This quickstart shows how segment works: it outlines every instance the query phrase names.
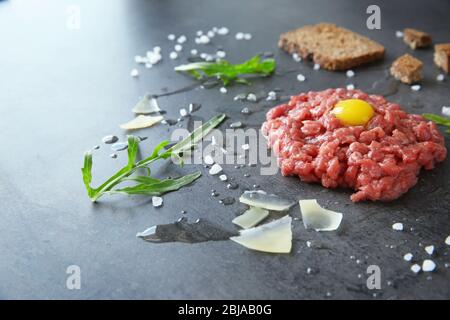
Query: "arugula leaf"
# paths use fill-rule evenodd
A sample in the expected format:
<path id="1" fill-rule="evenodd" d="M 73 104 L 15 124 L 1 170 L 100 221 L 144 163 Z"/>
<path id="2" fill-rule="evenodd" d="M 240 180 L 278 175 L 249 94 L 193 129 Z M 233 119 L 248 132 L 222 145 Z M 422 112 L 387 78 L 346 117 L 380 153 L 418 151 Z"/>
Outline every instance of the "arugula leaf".
<path id="1" fill-rule="evenodd" d="M 171 157 L 179 157 L 180 154 L 190 149 L 212 130 L 220 124 L 225 118 L 225 114 L 219 114 L 208 121 L 200 127 L 195 130 L 187 137 L 175 145 L 164 152 L 160 152 L 170 141 L 163 141 L 157 145 L 149 157 L 136 162 L 136 158 L 139 148 L 140 138 L 133 136 L 128 136 L 128 163 L 114 174 L 97 188 L 91 187 L 92 175 L 92 154 L 88 151 L 84 157 L 84 164 L 81 170 L 83 181 L 90 199 L 94 202 L 104 194 L 124 193 L 129 194 L 160 195 L 170 191 L 175 191 L 199 178 L 202 173 L 198 171 L 175 179 L 164 179 L 162 180 L 150 177 L 150 170 L 149 165 L 154 162 L 161 159 L 165 160 Z M 136 185 L 122 188 L 114 189 L 118 184 L 126 181 L 138 183 Z M 138 169 L 147 169 L 148 176 L 132 176 Z"/>
<path id="2" fill-rule="evenodd" d="M 175 67 L 175 71 L 186 72 L 198 80 L 205 78 L 217 78 L 221 80 L 225 86 L 226 86 L 233 82 L 247 84 L 249 84 L 248 80 L 239 77 L 243 75 L 254 75 L 269 76 L 275 70 L 276 64 L 275 60 L 271 58 L 261 60 L 261 56 L 257 55 L 243 63 L 234 65 L 225 60 L 220 60 L 216 62 L 198 62 Z"/>
<path id="3" fill-rule="evenodd" d="M 157 196 L 170 191 L 175 191 L 188 184 L 192 182 L 201 176 L 200 170 L 195 172 L 178 178 L 161 180 L 147 183 L 144 179 L 140 179 L 141 181 L 145 181 L 145 183 L 141 183 L 131 187 L 127 187 L 120 189 L 116 189 L 108 193 L 115 193 L 136 194 Z"/>
<path id="4" fill-rule="evenodd" d="M 422 115 L 422 116 L 428 120 L 434 121 L 436 123 L 440 125 L 442 125 L 450 127 L 450 118 L 446 117 L 444 117 L 434 114 L 426 113 Z"/>

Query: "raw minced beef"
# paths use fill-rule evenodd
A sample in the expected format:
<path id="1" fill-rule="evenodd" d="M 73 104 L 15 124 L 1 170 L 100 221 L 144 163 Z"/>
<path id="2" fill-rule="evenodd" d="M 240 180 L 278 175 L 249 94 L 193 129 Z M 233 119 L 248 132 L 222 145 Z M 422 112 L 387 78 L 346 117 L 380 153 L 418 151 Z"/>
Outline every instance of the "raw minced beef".
<path id="1" fill-rule="evenodd" d="M 421 116 L 404 112 L 398 104 L 389 102 L 381 96 L 367 94 L 359 90 L 348 90 L 339 88 L 316 92 L 310 92 L 291 97 L 289 103 L 276 106 L 267 113 L 267 120 L 262 127 L 262 132 L 268 139 L 268 143 L 276 155 L 283 175 L 298 175 L 302 181 L 319 183 L 328 188 L 344 187 L 357 190 L 351 197 L 351 201 L 374 200 L 386 201 L 396 199 L 416 184 L 418 175 L 422 167 L 429 170 L 434 168 L 435 164 L 444 160 L 447 152 L 444 144 L 444 140 L 435 123 L 426 120 Z M 338 101 L 352 98 L 365 100 L 374 107 L 375 114 L 366 126 L 343 126 L 337 118 L 330 112 Z"/>

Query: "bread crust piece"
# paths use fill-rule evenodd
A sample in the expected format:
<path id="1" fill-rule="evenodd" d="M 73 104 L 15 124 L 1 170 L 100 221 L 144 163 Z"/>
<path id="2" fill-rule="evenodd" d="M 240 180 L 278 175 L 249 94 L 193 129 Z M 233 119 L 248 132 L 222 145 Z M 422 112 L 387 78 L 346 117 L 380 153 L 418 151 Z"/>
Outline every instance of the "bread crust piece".
<path id="1" fill-rule="evenodd" d="M 450 43 L 444 43 L 440 44 L 436 44 L 435 46 L 434 59 L 435 64 L 439 67 L 443 69 L 446 73 L 450 73 Z"/>
<path id="2" fill-rule="evenodd" d="M 420 81 L 422 78 L 422 74 L 421 74 L 423 63 L 419 60 L 408 54 L 404 54 L 395 60 L 390 68 L 390 72 L 392 76 L 404 83 L 410 84 L 416 82 Z"/>
<path id="3" fill-rule="evenodd" d="M 403 34 L 404 32 L 404 36 L 403 39 L 405 43 L 409 45 L 411 49 L 424 48 L 428 47 L 430 46 L 432 42 L 432 38 L 429 34 L 419 30 L 410 28 L 405 28 Z"/>
<path id="4" fill-rule="evenodd" d="M 333 70 L 345 70 L 384 58 L 385 48 L 380 44 L 368 38 L 344 28 L 328 23 L 321 23 L 314 25 L 307 25 L 297 29 L 281 34 L 278 46 L 289 53 L 297 53 L 303 58 L 310 58 L 324 69 Z"/>

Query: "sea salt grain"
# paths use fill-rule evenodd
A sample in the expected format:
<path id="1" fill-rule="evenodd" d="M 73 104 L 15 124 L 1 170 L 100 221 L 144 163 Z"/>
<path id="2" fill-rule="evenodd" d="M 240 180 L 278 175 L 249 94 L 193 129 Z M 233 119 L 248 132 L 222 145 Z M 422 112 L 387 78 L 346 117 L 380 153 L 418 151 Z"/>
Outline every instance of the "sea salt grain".
<path id="1" fill-rule="evenodd" d="M 178 52 L 180 52 L 182 49 L 183 48 L 182 45 L 178 44 L 177 43 L 174 47 L 174 50 Z"/>
<path id="2" fill-rule="evenodd" d="M 245 150 L 249 150 L 250 147 L 249 144 L 244 144 L 243 146 L 242 144 L 242 149 Z"/>
<path id="3" fill-rule="evenodd" d="M 446 117 L 450 117 L 450 107 L 444 106 L 443 106 L 441 111 L 443 115 L 448 116 Z"/>
<path id="4" fill-rule="evenodd" d="M 161 47 L 157 46 L 156 45 L 153 49 L 153 52 L 156 53 L 161 53 Z"/>
<path id="5" fill-rule="evenodd" d="M 214 160 L 212 156 L 210 155 L 206 155 L 204 158 L 204 160 L 205 164 L 210 165 L 214 164 Z"/>
<path id="6" fill-rule="evenodd" d="M 215 35 L 214 31 L 211 30 L 207 32 L 207 36 L 210 38 L 213 38 Z"/>
<path id="7" fill-rule="evenodd" d="M 193 49 L 190 51 L 191 55 L 197 55 L 198 53 L 199 52 L 195 49 Z"/>
<path id="8" fill-rule="evenodd" d="M 257 98 L 255 94 L 251 93 L 250 92 L 247 96 L 247 100 L 249 101 L 256 102 L 257 100 Z"/>
<path id="9" fill-rule="evenodd" d="M 223 51 L 220 50 L 216 52 L 217 57 L 220 58 L 224 58 L 226 57 L 226 53 Z"/>
<path id="10" fill-rule="evenodd" d="M 430 246 L 425 247 L 425 251 L 430 255 L 431 255 L 433 254 L 435 249 L 434 245 L 430 245 Z"/>
<path id="11" fill-rule="evenodd" d="M 223 174 L 219 176 L 219 179 L 222 181 L 227 181 L 227 176 L 224 174 Z"/>
<path id="12" fill-rule="evenodd" d="M 175 36 L 174 34 L 169 34 L 168 36 L 168 40 L 173 41 L 174 41 L 176 37 Z"/>
<path id="13" fill-rule="evenodd" d="M 240 32 L 236 33 L 235 37 L 237 40 L 241 40 L 244 39 L 244 33 Z"/>
<path id="14" fill-rule="evenodd" d="M 403 229 L 403 224 L 401 223 L 395 223 L 392 225 L 392 229 L 396 230 L 397 231 L 402 231 Z"/>
<path id="15" fill-rule="evenodd" d="M 179 112 L 181 117 L 184 117 L 188 115 L 188 111 L 184 108 L 180 109 Z"/>
<path id="16" fill-rule="evenodd" d="M 130 73 L 131 76 L 134 77 L 138 77 L 139 75 L 139 73 L 137 69 L 132 69 Z"/>
<path id="17" fill-rule="evenodd" d="M 316 64 L 318 63 L 314 64 L 313 69 L 317 71 L 318 70 L 320 70 L 321 66 L 320 68 L 320 64 Z"/>
<path id="18" fill-rule="evenodd" d="M 348 84 L 346 87 L 347 90 L 354 90 L 355 89 L 355 85 L 353 84 Z"/>
<path id="19" fill-rule="evenodd" d="M 203 44 L 208 44 L 210 42 L 210 38 L 208 36 L 204 35 L 202 35 L 201 37 L 200 35 L 199 42 Z"/>
<path id="20" fill-rule="evenodd" d="M 293 53 L 292 56 L 293 60 L 297 62 L 299 62 L 303 59 L 297 54 L 299 53 Z"/>
<path id="21" fill-rule="evenodd" d="M 404 255 L 403 258 L 404 260 L 409 262 L 410 261 L 412 260 L 413 256 L 411 253 L 408 253 Z"/>
<path id="22" fill-rule="evenodd" d="M 218 164 L 214 164 L 209 171 L 209 174 L 212 175 L 216 175 L 220 173 L 221 171 L 222 173 L 222 167 Z"/>
<path id="23" fill-rule="evenodd" d="M 421 88 L 421 86 L 419 85 L 412 85 L 411 88 L 411 90 L 415 91 L 419 91 Z"/>
<path id="24" fill-rule="evenodd" d="M 418 273 L 419 273 L 421 269 L 420 265 L 416 264 L 415 264 L 410 267 L 411 271 L 412 271 L 417 274 Z"/>
<path id="25" fill-rule="evenodd" d="M 354 77 L 355 74 L 353 70 L 349 70 L 346 72 L 346 76 L 350 78 Z"/>
<path id="26" fill-rule="evenodd" d="M 217 33 L 220 35 L 227 35 L 229 32 L 228 28 L 224 27 L 222 27 L 218 29 Z"/>
<path id="27" fill-rule="evenodd" d="M 450 235 L 446 237 L 448 238 L 445 239 L 445 244 L 450 245 Z"/>
<path id="28" fill-rule="evenodd" d="M 203 35 L 203 31 L 200 30 L 196 32 L 196 35 L 199 36 Z"/>
<path id="29" fill-rule="evenodd" d="M 152 203 L 153 207 L 158 207 L 162 206 L 163 202 L 163 198 L 157 196 L 153 196 L 152 199 Z"/>
<path id="30" fill-rule="evenodd" d="M 225 87 L 221 87 L 220 90 L 220 92 L 224 94 L 227 93 L 227 89 Z"/>
<path id="31" fill-rule="evenodd" d="M 249 33 L 245 33 L 243 37 L 245 40 L 251 40 L 252 39 L 252 35 Z"/>
<path id="32" fill-rule="evenodd" d="M 173 60 L 178 58 L 178 56 L 177 52 L 172 51 L 169 55 L 170 59 L 171 59 Z"/>
<path id="33" fill-rule="evenodd" d="M 306 79 L 306 77 L 304 75 L 300 74 L 297 75 L 297 80 L 301 82 L 305 81 Z"/>
<path id="34" fill-rule="evenodd" d="M 436 80 L 440 82 L 444 81 L 445 77 L 444 74 L 439 74 L 436 76 Z"/>
<path id="35" fill-rule="evenodd" d="M 185 35 L 181 35 L 177 40 L 178 43 L 182 44 L 187 41 L 187 39 Z"/>
<path id="36" fill-rule="evenodd" d="M 436 265 L 432 260 L 426 259 L 425 261 L 424 259 L 422 266 L 422 270 L 425 272 L 431 272 L 435 270 L 436 266 Z"/>
<path id="37" fill-rule="evenodd" d="M 402 38 L 404 34 L 403 33 L 402 31 L 396 31 L 395 34 L 397 38 Z"/>

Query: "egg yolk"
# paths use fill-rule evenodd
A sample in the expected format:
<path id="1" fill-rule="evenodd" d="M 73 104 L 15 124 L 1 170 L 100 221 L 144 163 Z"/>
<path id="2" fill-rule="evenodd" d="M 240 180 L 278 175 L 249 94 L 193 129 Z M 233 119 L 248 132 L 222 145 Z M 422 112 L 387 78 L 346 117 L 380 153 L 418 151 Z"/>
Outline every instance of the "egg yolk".
<path id="1" fill-rule="evenodd" d="M 365 125 L 372 118 L 374 114 L 374 110 L 372 106 L 367 102 L 363 100 L 359 99 L 340 100 L 333 108 L 332 112 L 337 119 L 339 119 L 342 124 L 346 126 L 356 126 Z"/>

